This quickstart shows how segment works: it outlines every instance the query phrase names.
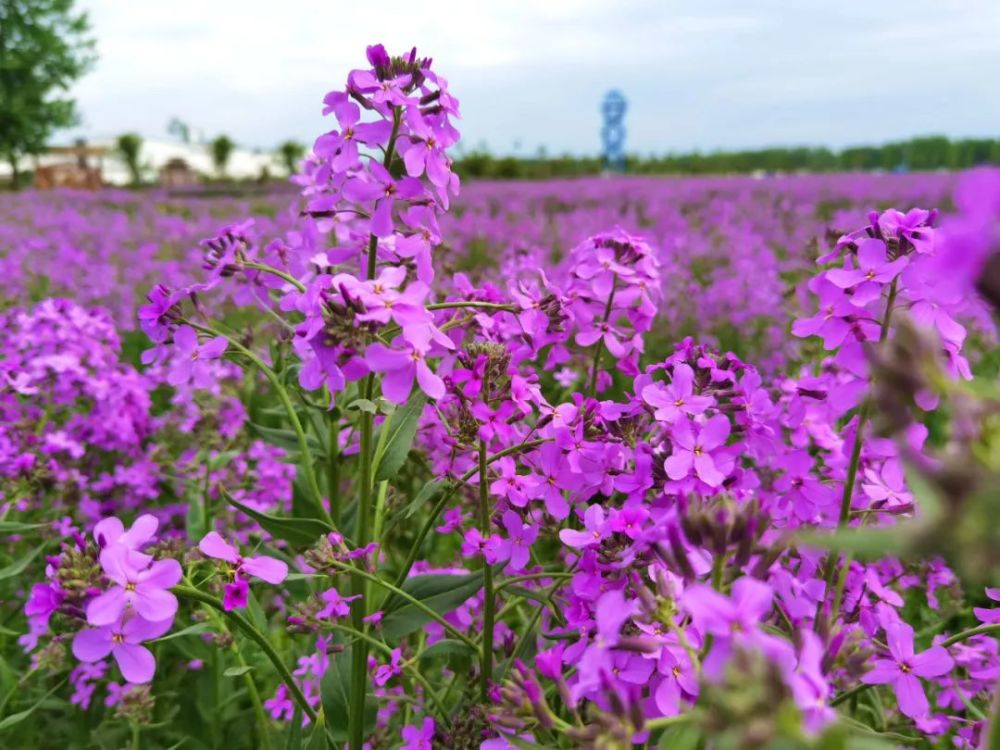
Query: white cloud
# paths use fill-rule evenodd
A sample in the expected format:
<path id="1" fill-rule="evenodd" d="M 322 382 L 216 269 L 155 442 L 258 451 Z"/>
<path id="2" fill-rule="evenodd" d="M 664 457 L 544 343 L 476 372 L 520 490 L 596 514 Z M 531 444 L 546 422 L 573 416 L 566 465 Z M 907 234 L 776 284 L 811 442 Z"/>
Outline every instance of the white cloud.
<path id="1" fill-rule="evenodd" d="M 973 79 L 994 80 L 1000 72 L 1000 3 L 983 0 L 899 0 L 790 3 L 786 0 L 717 0 L 696 4 L 686 0 L 510 0 L 499 2 L 387 0 L 366 4 L 348 0 L 176 0 L 166 3 L 83 0 L 91 13 L 101 58 L 95 71 L 77 85 L 87 134 L 108 135 L 132 129 L 159 136 L 171 116 L 180 116 L 211 134 L 226 132 L 248 144 L 269 145 L 292 135 L 307 141 L 325 126 L 317 112 L 324 92 L 341 85 L 348 70 L 363 64 L 365 45 L 380 41 L 396 52 L 415 44 L 422 54 L 431 54 L 463 103 L 463 130 L 470 145 L 485 140 L 501 151 L 520 139 L 528 149 L 591 151 L 597 148 L 597 104 L 607 87 L 621 87 L 630 99 L 630 145 L 640 151 L 771 143 L 793 136 L 799 141 L 827 141 L 840 117 L 854 138 L 902 136 L 926 128 L 964 133 L 1000 115 L 1000 102 Z M 868 126 L 847 115 L 867 107 Z M 883 112 L 870 105 L 880 94 L 887 100 Z M 948 109 L 933 106 L 934 96 L 949 99 Z"/>

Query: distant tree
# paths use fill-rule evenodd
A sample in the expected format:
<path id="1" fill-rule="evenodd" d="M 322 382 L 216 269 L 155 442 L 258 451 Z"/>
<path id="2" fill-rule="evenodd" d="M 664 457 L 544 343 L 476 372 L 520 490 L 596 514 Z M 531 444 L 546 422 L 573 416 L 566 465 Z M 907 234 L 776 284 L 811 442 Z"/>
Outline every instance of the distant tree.
<path id="1" fill-rule="evenodd" d="M 72 83 L 89 69 L 94 60 L 94 41 L 89 35 L 89 23 L 86 13 L 75 13 L 73 0 L 0 0 L 0 154 L 11 166 L 15 186 L 19 185 L 18 161 L 22 156 L 41 153 L 54 130 L 74 126 L 79 120 L 74 100 L 65 95 Z"/>
<path id="2" fill-rule="evenodd" d="M 294 175 L 298 170 L 299 165 L 305 154 L 305 146 L 299 142 L 292 140 L 288 140 L 279 145 L 278 150 L 279 156 L 289 175 Z"/>
<path id="3" fill-rule="evenodd" d="M 117 148 L 129 171 L 132 185 L 138 185 L 142 182 L 140 159 L 140 154 L 143 141 L 142 137 L 134 133 L 127 133 L 118 137 L 117 142 Z"/>
<path id="4" fill-rule="evenodd" d="M 210 142 L 210 148 L 213 161 L 215 167 L 220 176 L 225 176 L 228 163 L 235 148 L 235 143 L 227 135 L 220 135 Z"/>

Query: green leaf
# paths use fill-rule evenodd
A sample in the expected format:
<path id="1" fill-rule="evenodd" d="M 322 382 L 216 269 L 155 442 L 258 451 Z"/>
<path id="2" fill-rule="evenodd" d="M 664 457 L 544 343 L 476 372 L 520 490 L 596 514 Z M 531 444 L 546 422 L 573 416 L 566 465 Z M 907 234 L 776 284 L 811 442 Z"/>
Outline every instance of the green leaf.
<path id="1" fill-rule="evenodd" d="M 296 703 L 292 720 L 288 725 L 287 734 L 287 738 L 285 746 L 285 750 L 302 750 L 302 708 Z"/>
<path id="2" fill-rule="evenodd" d="M 346 410 L 357 410 L 373 414 L 377 414 L 377 408 L 374 402 L 368 399 L 360 398 L 354 400 L 346 406 Z"/>
<path id="3" fill-rule="evenodd" d="M 234 499 L 224 487 L 220 487 L 221 491 L 227 502 L 259 523 L 261 527 L 277 539 L 285 540 L 294 547 L 301 548 L 312 546 L 320 537 L 334 530 L 329 525 L 317 519 L 305 518 L 280 517 L 262 513 L 247 506 Z"/>
<path id="4" fill-rule="evenodd" d="M 190 539 L 200 539 L 207 533 L 204 503 L 192 486 L 188 493 L 188 508 L 186 516 L 186 531 Z"/>
<path id="5" fill-rule="evenodd" d="M 329 726 L 328 734 L 335 740 L 344 742 L 348 737 L 349 720 L 351 711 L 351 661 L 352 647 L 349 646 L 342 651 L 331 656 L 321 683 L 321 695 L 323 710 Z M 364 730 L 366 735 L 374 730 L 377 709 L 374 697 L 366 697 L 365 722 Z"/>
<path id="6" fill-rule="evenodd" d="M 467 576 L 446 575 L 428 575 L 412 577 L 403 583 L 402 590 L 438 614 L 443 615 L 453 611 L 478 592 L 483 587 L 483 573 L 481 570 Z M 404 599 L 397 596 L 388 600 L 382 622 L 382 632 L 388 638 L 399 638 L 415 631 L 431 620 L 429 616 Z"/>
<path id="7" fill-rule="evenodd" d="M 44 544 L 35 548 L 25 555 L 0 570 L 0 580 L 9 578 L 20 575 L 25 569 L 42 551 L 46 545 Z"/>
<path id="8" fill-rule="evenodd" d="M 702 738 L 701 730 L 696 726 L 688 724 L 681 725 L 667 728 L 660 736 L 657 746 L 660 750 L 696 750 Z"/>
<path id="9" fill-rule="evenodd" d="M 240 666 L 236 666 L 228 668 L 223 672 L 223 676 L 228 677 L 239 677 L 251 671 L 254 667 L 247 665 Z"/>
<path id="10" fill-rule="evenodd" d="M 0 721 L 0 732 L 6 731 L 7 729 L 20 723 L 29 717 L 59 689 L 66 681 L 65 679 L 60 682 L 48 692 L 38 701 L 29 708 L 23 711 L 13 714 L 7 716 Z"/>
<path id="11" fill-rule="evenodd" d="M 426 395 L 419 389 L 413 393 L 405 406 L 393 413 L 392 417 L 384 422 L 380 428 L 376 445 L 381 444 L 382 430 L 388 429 L 383 452 L 374 456 L 373 467 L 376 482 L 394 479 L 405 462 L 415 437 L 419 421 L 427 399 Z"/>
<path id="12" fill-rule="evenodd" d="M 325 722 L 325 715 L 320 711 L 308 741 L 304 746 L 305 750 L 325 750 L 329 746 Z"/>
<path id="13" fill-rule="evenodd" d="M 18 534 L 23 532 L 30 531 L 48 526 L 48 524 L 42 523 L 27 523 L 12 521 L 0 521 L 0 534 Z"/>
<path id="14" fill-rule="evenodd" d="M 434 480 L 424 485 L 410 503 L 400 511 L 394 513 L 387 521 L 383 534 L 385 535 L 400 523 L 410 518 L 422 508 L 426 507 L 433 503 L 448 486 L 448 481 Z"/>
<path id="15" fill-rule="evenodd" d="M 259 424 L 249 423 L 250 431 L 265 441 L 271 444 L 297 454 L 301 452 L 297 435 L 293 430 L 289 429 L 267 427 Z M 306 443 L 310 450 L 317 454 L 323 454 L 327 451 L 318 439 L 312 434 L 306 434 Z"/>
<path id="16" fill-rule="evenodd" d="M 473 659 L 477 656 L 477 652 L 464 642 L 453 639 L 441 639 L 419 653 L 420 661 L 427 660 L 443 659 L 454 672 L 467 670 Z"/>
<path id="17" fill-rule="evenodd" d="M 150 643 L 159 643 L 190 635 L 200 635 L 213 630 L 212 626 L 206 622 L 200 622 L 186 627 L 181 630 L 169 634 L 154 640 Z"/>

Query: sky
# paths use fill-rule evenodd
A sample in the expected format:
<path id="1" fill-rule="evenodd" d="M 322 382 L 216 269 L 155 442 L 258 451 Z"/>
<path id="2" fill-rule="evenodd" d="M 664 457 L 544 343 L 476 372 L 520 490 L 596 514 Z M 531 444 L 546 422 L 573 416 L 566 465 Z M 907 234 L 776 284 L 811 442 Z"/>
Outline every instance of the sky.
<path id="1" fill-rule="evenodd" d="M 382 41 L 392 54 L 417 46 L 420 55 L 429 55 L 461 103 L 462 148 L 488 147 L 493 153 L 599 153 L 600 101 L 609 88 L 619 88 L 628 99 L 626 151 L 646 154 L 787 145 L 824 145 L 836 148 L 929 134 L 991 136 L 1000 134 L 1000 0 L 520 0 L 490 1 L 352 0 L 77 0 L 89 12 L 99 55 L 95 68 L 73 88 L 84 120 L 76 134 L 98 139 L 133 130 L 149 138 L 167 137 L 166 123 L 175 116 L 211 137 L 224 132 L 243 146 L 269 148 L 289 138 L 309 144 L 334 123 L 319 116 L 324 93 L 342 87 L 349 69 L 365 66 L 365 45 Z"/>

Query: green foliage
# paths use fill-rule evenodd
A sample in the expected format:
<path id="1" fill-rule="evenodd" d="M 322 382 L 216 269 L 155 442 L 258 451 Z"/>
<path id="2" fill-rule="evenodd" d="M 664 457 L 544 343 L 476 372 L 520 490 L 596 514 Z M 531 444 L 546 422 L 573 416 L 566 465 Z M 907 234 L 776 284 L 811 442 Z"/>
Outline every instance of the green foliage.
<path id="1" fill-rule="evenodd" d="M 280 144 L 278 148 L 278 153 L 282 163 L 290 176 L 296 174 L 298 171 L 299 162 L 304 158 L 306 151 L 305 146 L 299 142 L 294 140 L 289 140 Z"/>
<path id="2" fill-rule="evenodd" d="M 139 185 L 142 181 L 140 159 L 140 154 L 143 141 L 142 137 L 135 133 L 127 133 L 118 137 L 116 144 L 119 152 L 125 162 L 130 174 L 132 185 Z"/>
<path id="3" fill-rule="evenodd" d="M 66 95 L 71 85 L 89 69 L 94 59 L 94 44 L 89 35 L 89 23 L 86 13 L 75 12 L 73 0 L 3 0 L 0 4 L 0 155 L 11 165 L 16 186 L 19 181 L 18 160 L 23 156 L 41 153 L 54 130 L 74 126 L 79 120 L 74 100 Z"/>
<path id="4" fill-rule="evenodd" d="M 236 145 L 234 141 L 226 135 L 222 134 L 213 139 L 209 145 L 213 163 L 219 175 L 225 177 L 228 164 Z"/>
<path id="5" fill-rule="evenodd" d="M 626 159 L 626 171 L 635 174 L 705 174 L 767 172 L 826 172 L 860 170 L 892 170 L 903 168 L 912 170 L 963 169 L 978 165 L 1000 163 L 1000 139 L 984 138 L 950 140 L 943 136 L 923 136 L 876 146 L 858 146 L 836 151 L 823 147 L 782 147 L 737 151 L 696 152 L 643 157 L 634 154 Z M 555 177 L 576 177 L 599 174 L 604 167 L 600 158 L 588 156 L 580 157 L 569 156 L 547 157 L 542 153 L 532 157 L 495 156 L 481 148 L 456 159 L 456 171 L 464 178 L 509 179 L 547 179 Z"/>

